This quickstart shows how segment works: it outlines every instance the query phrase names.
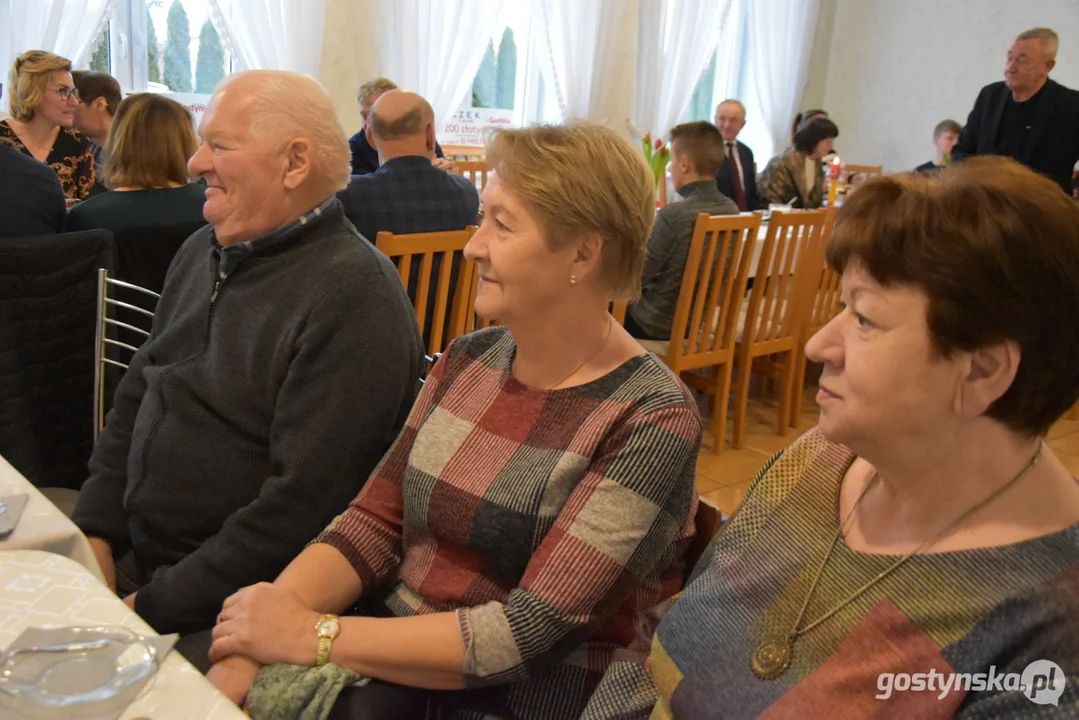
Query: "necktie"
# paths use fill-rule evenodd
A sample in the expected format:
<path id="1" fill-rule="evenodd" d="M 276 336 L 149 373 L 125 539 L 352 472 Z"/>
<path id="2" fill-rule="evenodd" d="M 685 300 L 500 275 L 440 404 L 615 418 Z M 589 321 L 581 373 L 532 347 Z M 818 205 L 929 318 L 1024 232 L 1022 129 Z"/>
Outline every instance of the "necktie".
<path id="1" fill-rule="evenodd" d="M 736 161 L 736 151 L 734 143 L 727 143 L 727 155 L 732 182 L 735 193 L 735 201 L 741 211 L 745 212 L 747 209 L 747 205 L 741 177 L 738 171 L 738 165 Z"/>

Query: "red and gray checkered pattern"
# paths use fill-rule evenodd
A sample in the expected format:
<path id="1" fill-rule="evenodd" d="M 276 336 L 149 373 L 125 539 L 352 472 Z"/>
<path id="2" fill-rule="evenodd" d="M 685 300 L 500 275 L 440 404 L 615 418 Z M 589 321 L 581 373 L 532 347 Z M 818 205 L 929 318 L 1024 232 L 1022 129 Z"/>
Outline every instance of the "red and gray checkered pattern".
<path id="1" fill-rule="evenodd" d="M 467 652 L 465 672 L 471 687 L 519 682 L 505 693 L 519 717 L 577 718 L 615 648 L 627 645 L 634 636 L 635 622 L 646 608 L 679 591 L 684 575 L 683 552 L 694 532 L 696 460 L 702 425 L 693 399 L 655 355 L 637 356 L 601 379 L 573 388 L 542 392 L 522 385 L 509 372 L 516 346 L 507 329 L 496 327 L 459 338 L 433 369 L 405 427 L 362 492 L 318 540 L 338 548 L 349 560 L 367 588 L 398 581 L 386 604 L 398 615 L 456 611 Z M 553 672 L 564 678 L 556 694 L 545 679 Z"/>

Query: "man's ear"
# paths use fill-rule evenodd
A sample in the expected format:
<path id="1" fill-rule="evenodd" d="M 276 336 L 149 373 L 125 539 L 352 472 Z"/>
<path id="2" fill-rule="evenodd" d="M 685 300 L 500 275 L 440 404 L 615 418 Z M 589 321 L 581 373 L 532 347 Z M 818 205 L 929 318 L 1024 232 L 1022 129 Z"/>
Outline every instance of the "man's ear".
<path id="1" fill-rule="evenodd" d="M 301 137 L 291 141 L 285 149 L 285 156 L 287 164 L 284 179 L 286 189 L 294 190 L 304 183 L 311 174 L 315 150 L 313 144 L 306 138 Z"/>
<path id="2" fill-rule="evenodd" d="M 103 97 L 99 97 L 92 101 L 91 106 L 95 111 L 102 112 L 107 112 L 108 110 L 107 100 Z"/>

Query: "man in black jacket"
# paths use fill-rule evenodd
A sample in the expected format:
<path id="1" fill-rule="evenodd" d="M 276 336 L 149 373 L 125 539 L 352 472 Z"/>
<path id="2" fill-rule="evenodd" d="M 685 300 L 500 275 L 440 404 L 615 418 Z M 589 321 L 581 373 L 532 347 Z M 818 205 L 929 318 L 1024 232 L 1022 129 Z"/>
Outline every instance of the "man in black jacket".
<path id="1" fill-rule="evenodd" d="M 0 145 L 0 238 L 25 237 L 63 232 L 66 215 L 65 197 L 57 173 L 49 166 L 9 146 Z"/>
<path id="2" fill-rule="evenodd" d="M 746 111 L 744 106 L 739 100 L 729 99 L 720 103 L 715 110 L 715 124 L 723 137 L 725 149 L 725 157 L 716 174 L 717 187 L 721 193 L 735 201 L 740 211 L 755 210 L 763 206 L 756 185 L 756 172 L 753 151 L 746 145 L 736 140 L 737 136 L 745 124 Z"/>
<path id="3" fill-rule="evenodd" d="M 973 155 L 997 154 L 1011 157 L 1054 180 L 1071 196 L 1072 171 L 1079 158 L 1079 93 L 1049 79 L 1048 74 L 1054 66 L 1058 43 L 1057 33 L 1047 28 L 1034 28 L 1020 34 L 1009 49 L 1003 82 L 992 83 L 982 89 L 952 154 L 954 162 Z"/>
<path id="4" fill-rule="evenodd" d="M 190 173 L 207 181 L 204 215 L 210 224 L 189 237 L 173 261 L 155 315 L 152 334 L 135 355 L 116 392 L 114 407 L 95 447 L 73 520 L 85 533 L 105 574 L 132 608 L 160 633 L 181 632 L 178 648 L 198 667 L 208 668 L 209 633 L 224 599 L 244 586 L 273 579 L 356 496 L 406 420 L 422 375 L 424 358 L 414 313 L 390 260 L 360 239 L 334 195 L 348 180 L 348 144 L 326 90 L 309 76 L 277 71 L 253 71 L 232 76 L 217 87 L 200 125 L 201 146 L 188 163 Z"/>

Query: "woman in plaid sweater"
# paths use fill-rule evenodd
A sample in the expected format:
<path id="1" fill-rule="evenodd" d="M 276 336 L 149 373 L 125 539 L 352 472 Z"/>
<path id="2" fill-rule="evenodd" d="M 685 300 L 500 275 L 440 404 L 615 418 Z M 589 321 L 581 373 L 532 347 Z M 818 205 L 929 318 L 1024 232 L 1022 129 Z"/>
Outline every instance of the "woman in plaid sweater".
<path id="1" fill-rule="evenodd" d="M 315 628 L 326 613 L 343 612 L 363 596 L 384 595 L 392 618 L 346 617 L 329 651 L 329 661 L 378 680 L 337 700 L 368 712 L 375 693 L 394 687 L 404 696 L 436 697 L 445 717 L 578 718 L 614 651 L 629 644 L 646 608 L 678 592 L 684 573 L 683 552 L 693 534 L 695 462 L 702 428 L 694 402 L 678 379 L 639 346 L 607 312 L 609 300 L 636 296 L 654 208 L 653 180 L 639 155 L 612 130 L 586 123 L 497 131 L 488 144 L 488 161 L 497 171 L 484 191 L 485 220 L 464 252 L 481 274 L 475 311 L 502 324 L 457 340 L 434 367 L 401 434 L 352 505 L 271 584 L 248 587 L 225 602 L 215 633 L 211 681 L 240 702 L 263 663 L 315 664 L 320 646 Z M 404 716 L 396 704 L 382 716 Z"/>

